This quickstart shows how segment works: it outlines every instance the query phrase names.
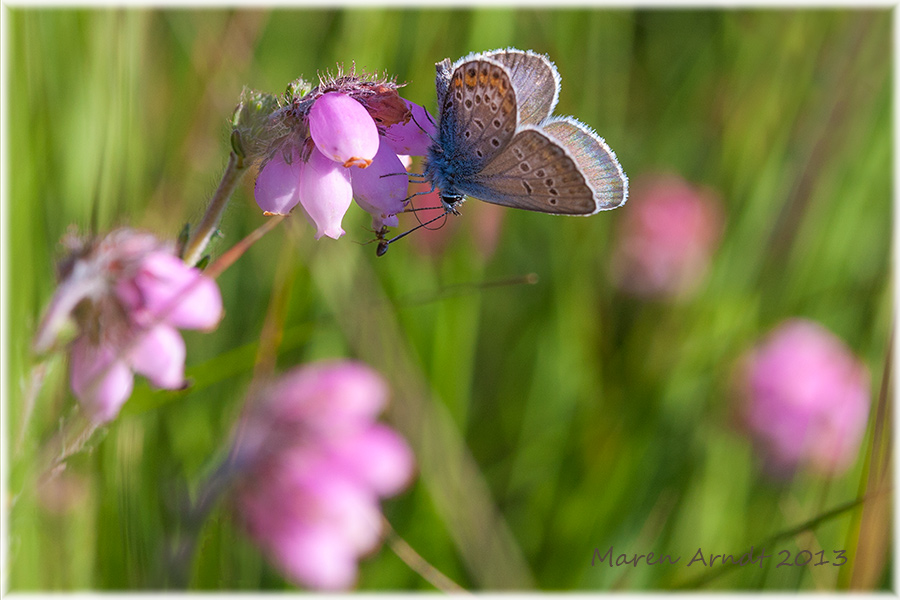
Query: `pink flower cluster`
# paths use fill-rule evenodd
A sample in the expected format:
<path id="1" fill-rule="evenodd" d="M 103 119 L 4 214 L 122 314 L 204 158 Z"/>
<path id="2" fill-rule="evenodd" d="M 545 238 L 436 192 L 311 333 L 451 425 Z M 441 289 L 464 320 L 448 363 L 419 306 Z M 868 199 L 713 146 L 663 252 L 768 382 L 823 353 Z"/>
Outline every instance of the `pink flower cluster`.
<path id="1" fill-rule="evenodd" d="M 295 132 L 281 141 L 259 172 L 255 188 L 255 199 L 266 214 L 287 214 L 297 205 L 316 229 L 316 239 L 326 236 L 336 239 L 345 234 L 341 222 L 353 199 L 373 217 L 373 226 L 376 230 L 385 224 L 396 226 L 396 214 L 403 210 L 407 195 L 408 177 L 401 156 L 425 153 L 435 130 L 432 120 L 424 108 L 400 98 L 391 86 L 375 86 L 354 77 L 345 77 L 339 83 L 331 82 L 314 90 L 299 103 L 303 108 L 292 115 Z"/>
<path id="2" fill-rule="evenodd" d="M 675 175 L 645 176 L 633 186 L 627 210 L 622 215 L 611 264 L 613 279 L 619 288 L 635 296 L 650 297 L 683 297 L 694 291 L 705 275 L 711 258 L 722 232 L 724 218 L 718 201 L 710 191 L 697 188 Z"/>
<path id="3" fill-rule="evenodd" d="M 801 319 L 795 319 L 784 323 L 774 330 L 766 340 L 745 357 L 742 381 L 743 403 L 743 422 L 762 454 L 768 470 L 774 475 L 787 476 L 802 465 L 825 475 L 836 475 L 847 469 L 855 459 L 866 428 L 870 404 L 870 390 L 867 370 L 838 338 L 817 323 Z"/>
<path id="4" fill-rule="evenodd" d="M 35 339 L 35 350 L 44 351 L 52 344 L 65 322 L 74 315 L 80 331 L 70 346 L 70 373 L 72 389 L 89 419 L 98 424 L 113 420 L 133 390 L 133 371 L 145 375 L 156 388 L 177 389 L 184 385 L 185 344 L 177 329 L 213 329 L 222 317 L 222 300 L 216 283 L 174 256 L 172 247 L 161 243 L 150 234 L 129 229 L 117 229 L 98 241 L 69 240 L 72 252 L 62 265 L 61 281 Z"/>
<path id="5" fill-rule="evenodd" d="M 347 589 L 355 583 L 358 558 L 377 549 L 383 530 L 378 498 L 396 494 L 408 484 L 414 471 L 413 455 L 404 441 L 391 429 L 374 421 L 388 400 L 385 381 L 367 366 L 352 362 L 337 362 L 305 366 L 289 372 L 251 398 L 249 413 L 239 433 L 237 461 L 246 471 L 237 485 L 236 506 L 248 533 L 291 580 L 314 588 L 330 590 Z"/>

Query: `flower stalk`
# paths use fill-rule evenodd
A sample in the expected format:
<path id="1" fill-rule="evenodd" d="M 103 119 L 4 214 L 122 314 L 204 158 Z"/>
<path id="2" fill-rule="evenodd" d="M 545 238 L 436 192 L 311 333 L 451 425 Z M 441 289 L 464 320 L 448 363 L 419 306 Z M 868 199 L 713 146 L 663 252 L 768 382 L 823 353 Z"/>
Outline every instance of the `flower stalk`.
<path id="1" fill-rule="evenodd" d="M 206 211 L 200 223 L 189 239 L 183 251 L 183 261 L 191 267 L 198 263 L 210 240 L 218 228 L 219 223 L 229 200 L 236 186 L 247 169 L 247 165 L 241 156 L 233 150 L 230 154 L 229 161 L 220 183 L 208 206 Z"/>

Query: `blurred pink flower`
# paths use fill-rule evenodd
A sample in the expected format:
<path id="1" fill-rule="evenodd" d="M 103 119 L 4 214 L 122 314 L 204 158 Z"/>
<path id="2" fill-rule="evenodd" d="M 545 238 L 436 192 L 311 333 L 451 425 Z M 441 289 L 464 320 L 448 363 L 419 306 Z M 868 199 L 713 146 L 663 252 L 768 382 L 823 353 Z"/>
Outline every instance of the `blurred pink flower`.
<path id="1" fill-rule="evenodd" d="M 184 385 L 185 345 L 176 328 L 209 330 L 217 325 L 222 315 L 222 301 L 217 285 L 195 268 L 189 267 L 173 254 L 173 249 L 149 234 L 129 229 L 119 229 L 98 240 L 67 239 L 71 253 L 61 264 L 61 281 L 35 338 L 34 347 L 39 353 L 48 350 L 70 317 L 75 317 L 80 332 L 70 346 L 70 372 L 72 389 L 89 419 L 98 424 L 113 420 L 131 393 L 134 372 L 145 375 L 155 387 L 175 390 Z"/>
<path id="2" fill-rule="evenodd" d="M 794 319 L 781 324 L 756 348 L 744 358 L 741 382 L 743 399 L 742 421 L 763 456 L 767 469 L 774 475 L 790 475 L 797 467 L 805 465 L 824 475 L 834 475 L 843 472 L 854 462 L 867 424 L 870 401 L 869 377 L 865 366 L 855 358 L 842 341 L 817 323 L 802 319 Z"/>
<path id="3" fill-rule="evenodd" d="M 89 478 L 82 475 L 71 469 L 55 471 L 51 476 L 43 478 L 36 488 L 36 501 L 41 508 L 51 514 L 64 516 L 77 515 L 79 511 L 87 510 L 93 487 Z"/>
<path id="4" fill-rule="evenodd" d="M 472 219 L 472 232 L 477 250 L 486 259 L 492 257 L 499 242 L 505 218 L 508 212 L 501 206 L 484 202 L 477 202 L 471 207 Z"/>
<path id="5" fill-rule="evenodd" d="M 378 498 L 397 494 L 409 484 L 415 467 L 410 447 L 391 429 L 374 421 L 387 402 L 387 389 L 384 380 L 368 366 L 352 362 L 335 362 L 302 367 L 289 372 L 255 395 L 240 432 L 236 463 L 246 470 L 237 487 L 236 504 L 241 519 L 250 536 L 293 581 L 316 589 L 337 590 L 351 588 L 356 580 L 358 559 L 378 548 L 383 530 Z"/>
<path id="6" fill-rule="evenodd" d="M 627 210 L 622 214 L 611 263 L 613 280 L 620 289 L 637 296 L 652 297 L 679 297 L 689 295 L 703 279 L 722 232 L 724 219 L 720 205 L 714 193 L 707 189 L 697 188 L 675 175 L 643 176 L 634 186 Z"/>
<path id="7" fill-rule="evenodd" d="M 425 109 L 402 99 L 390 85 L 375 84 L 347 76 L 323 84 L 299 100 L 292 116 L 295 134 L 283 139 L 260 170 L 255 187 L 255 199 L 265 214 L 286 214 L 299 204 L 305 215 L 317 229 L 316 239 L 326 236 L 337 239 L 345 233 L 341 226 L 342 219 L 354 198 L 363 209 L 372 214 L 376 230 L 384 223 L 396 223 L 395 215 L 403 210 L 409 179 L 399 155 L 415 151 L 424 154 L 434 132 L 433 120 L 427 118 Z M 416 119 L 424 123 L 427 131 L 416 125 Z"/>

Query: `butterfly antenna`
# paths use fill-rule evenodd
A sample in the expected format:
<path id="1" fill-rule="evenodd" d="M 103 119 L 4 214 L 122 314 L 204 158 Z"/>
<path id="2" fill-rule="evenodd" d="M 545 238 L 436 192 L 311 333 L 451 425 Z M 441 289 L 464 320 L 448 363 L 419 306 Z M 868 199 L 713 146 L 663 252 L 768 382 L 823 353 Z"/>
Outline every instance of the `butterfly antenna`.
<path id="1" fill-rule="evenodd" d="M 444 210 L 444 206 L 431 206 L 431 207 L 407 208 L 396 214 L 402 214 L 409 213 L 439 209 Z"/>
<path id="2" fill-rule="evenodd" d="M 419 128 L 422 132 L 426 134 L 432 142 L 436 142 L 436 141 L 421 124 L 419 124 L 414 115 L 411 111 L 411 117 L 414 122 Z M 433 126 L 434 124 L 435 128 L 437 125 L 429 113 L 425 111 L 426 116 Z"/>
<path id="3" fill-rule="evenodd" d="M 384 239 L 382 234 L 378 236 L 379 241 L 376 253 L 377 256 L 383 256 L 387 251 L 390 244 L 408 235 L 413 232 L 426 226 L 442 218 L 446 217 L 449 211 L 445 210 L 441 214 L 402 233 L 390 239 Z"/>
<path id="4" fill-rule="evenodd" d="M 432 220 L 425 223 L 422 222 L 418 214 L 419 211 L 427 210 L 431 210 L 435 208 L 444 208 L 442 207 L 430 207 L 418 208 L 413 206 L 411 201 L 413 197 L 418 194 L 414 194 L 407 199 L 410 203 L 411 208 L 404 209 L 404 212 L 409 212 L 414 213 L 416 220 L 419 224 L 416 228 L 423 227 L 429 223 L 433 222 L 436 219 L 432 219 Z M 446 214 L 446 211 L 442 214 Z M 436 218 L 438 218 L 442 215 L 440 215 Z"/>

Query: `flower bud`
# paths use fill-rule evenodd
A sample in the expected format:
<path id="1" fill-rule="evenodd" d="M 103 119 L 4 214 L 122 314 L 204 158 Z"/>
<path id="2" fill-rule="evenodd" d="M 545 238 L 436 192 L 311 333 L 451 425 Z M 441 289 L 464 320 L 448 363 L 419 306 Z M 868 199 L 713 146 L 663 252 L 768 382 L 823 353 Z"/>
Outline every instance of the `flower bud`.
<path id="1" fill-rule="evenodd" d="M 280 108 L 278 99 L 273 95 L 249 89 L 245 87 L 241 95 L 241 99 L 232 116 L 232 146 L 235 153 L 242 158 L 252 161 L 262 156 L 274 138 L 283 134 L 282 129 L 272 123 L 270 117 Z"/>

